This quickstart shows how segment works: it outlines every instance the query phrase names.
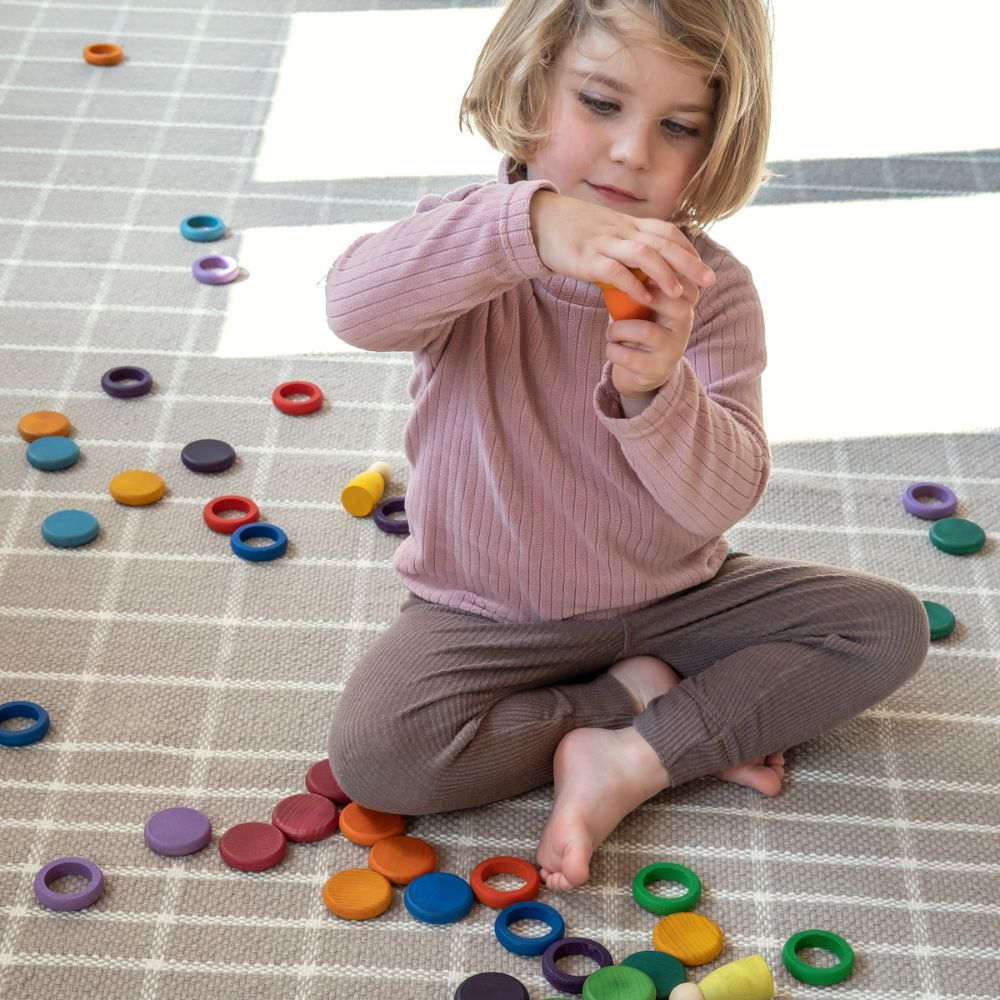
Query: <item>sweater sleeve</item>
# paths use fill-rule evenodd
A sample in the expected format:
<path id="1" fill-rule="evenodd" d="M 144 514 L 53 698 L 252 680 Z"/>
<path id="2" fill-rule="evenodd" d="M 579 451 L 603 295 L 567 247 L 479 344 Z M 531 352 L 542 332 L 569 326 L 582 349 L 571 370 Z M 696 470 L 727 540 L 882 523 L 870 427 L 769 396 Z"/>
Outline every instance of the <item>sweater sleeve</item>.
<path id="1" fill-rule="evenodd" d="M 760 378 L 766 362 L 762 309 L 748 269 L 730 257 L 728 266 L 699 302 L 687 351 L 674 373 L 642 412 L 630 419 L 623 418 L 620 399 L 611 381 L 611 363 L 606 364 L 594 398 L 600 420 L 617 440 L 629 464 L 659 504 L 680 526 L 707 539 L 722 534 L 753 509 L 761 498 L 770 472 L 770 453 L 763 428 Z"/>
<path id="2" fill-rule="evenodd" d="M 359 237 L 331 267 L 326 281 L 327 319 L 330 327 L 343 341 L 370 351 L 419 351 L 448 333 L 456 319 L 522 281 L 550 274 L 538 256 L 530 228 L 529 201 L 537 189 L 555 189 L 548 181 L 470 185 L 443 197 L 434 195 L 423 198 L 413 215 L 381 232 Z"/>

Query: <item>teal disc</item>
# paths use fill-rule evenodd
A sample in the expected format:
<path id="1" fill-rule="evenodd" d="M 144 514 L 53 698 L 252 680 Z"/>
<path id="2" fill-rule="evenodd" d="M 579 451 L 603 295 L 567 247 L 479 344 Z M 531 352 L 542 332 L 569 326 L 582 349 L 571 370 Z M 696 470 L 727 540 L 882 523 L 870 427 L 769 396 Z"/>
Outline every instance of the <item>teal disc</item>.
<path id="1" fill-rule="evenodd" d="M 56 512 L 45 518 L 41 526 L 41 532 L 45 540 L 55 546 L 64 548 L 81 546 L 92 541 L 99 533 L 98 521 L 91 513 L 71 509 Z"/>
<path id="2" fill-rule="evenodd" d="M 663 952 L 654 950 L 634 953 L 623 959 L 620 964 L 624 967 L 635 968 L 646 974 L 653 981 L 656 991 L 656 1000 L 667 1000 L 672 990 L 678 985 L 687 981 L 685 966 L 673 956 Z"/>
<path id="3" fill-rule="evenodd" d="M 977 524 L 962 518 L 945 518 L 935 522 L 928 533 L 933 544 L 942 551 L 952 554 L 963 555 L 970 554 L 978 551 L 985 545 L 986 537 L 984 530 Z"/>
<path id="4" fill-rule="evenodd" d="M 34 439 L 28 446 L 26 452 L 27 461 L 36 468 L 45 471 L 53 471 L 68 468 L 75 464 L 80 456 L 80 450 L 77 444 L 69 438 L 62 436 L 43 436 Z"/>
<path id="5" fill-rule="evenodd" d="M 948 637 L 954 630 L 956 623 L 955 615 L 946 607 L 938 603 L 924 600 L 923 604 L 927 614 L 930 628 L 930 639 L 936 640 Z"/>

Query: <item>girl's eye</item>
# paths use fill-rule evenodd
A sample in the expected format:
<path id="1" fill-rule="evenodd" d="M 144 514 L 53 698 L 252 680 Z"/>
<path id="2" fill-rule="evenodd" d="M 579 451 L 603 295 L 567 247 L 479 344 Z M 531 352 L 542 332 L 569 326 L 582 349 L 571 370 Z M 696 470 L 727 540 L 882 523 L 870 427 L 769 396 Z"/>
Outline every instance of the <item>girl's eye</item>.
<path id="1" fill-rule="evenodd" d="M 699 129 L 692 127 L 683 125 L 682 123 L 672 120 L 665 120 L 663 123 L 664 128 L 671 134 L 677 136 L 686 136 L 697 137 L 699 134 Z"/>
<path id="2" fill-rule="evenodd" d="M 618 110 L 618 105 L 614 102 L 610 101 L 594 96 L 578 93 L 578 98 L 584 106 L 597 115 L 608 115 Z"/>

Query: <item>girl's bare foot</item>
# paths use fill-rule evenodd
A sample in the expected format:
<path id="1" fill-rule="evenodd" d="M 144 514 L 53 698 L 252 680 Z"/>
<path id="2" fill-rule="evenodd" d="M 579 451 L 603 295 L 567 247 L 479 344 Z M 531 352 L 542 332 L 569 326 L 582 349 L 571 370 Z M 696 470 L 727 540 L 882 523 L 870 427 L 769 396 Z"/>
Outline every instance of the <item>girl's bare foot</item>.
<path id="1" fill-rule="evenodd" d="M 669 665 L 659 658 L 649 655 L 638 655 L 625 658 L 615 663 L 608 671 L 626 690 L 632 703 L 633 714 L 640 714 L 652 700 L 665 693 L 680 681 L 679 677 Z"/>
<path id="2" fill-rule="evenodd" d="M 554 759 L 554 806 L 540 838 L 537 855 L 542 878 L 550 890 L 564 891 L 584 883 L 589 876 L 589 861 L 594 851 L 629 813 L 668 785 L 668 776 L 654 750 L 634 729 L 610 730 L 584 728 L 571 731 L 559 742 Z"/>
<path id="3" fill-rule="evenodd" d="M 717 773 L 714 777 L 754 789 L 769 797 L 779 794 L 785 772 L 785 759 L 783 753 L 775 753 L 768 756 L 729 767 Z"/>

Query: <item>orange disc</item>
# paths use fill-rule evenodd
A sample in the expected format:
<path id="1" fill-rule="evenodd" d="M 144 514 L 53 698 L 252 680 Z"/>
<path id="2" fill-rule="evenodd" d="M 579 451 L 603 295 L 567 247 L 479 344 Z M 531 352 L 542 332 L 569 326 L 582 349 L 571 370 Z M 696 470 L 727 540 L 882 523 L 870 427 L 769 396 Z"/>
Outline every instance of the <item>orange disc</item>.
<path id="1" fill-rule="evenodd" d="M 340 830 L 349 841 L 366 846 L 371 846 L 382 840 L 401 834 L 405 827 L 405 818 L 397 814 L 381 812 L 361 807 L 355 802 L 350 802 L 340 814 Z"/>
<path id="2" fill-rule="evenodd" d="M 121 62 L 124 57 L 123 51 L 119 46 L 109 43 L 96 43 L 83 48 L 83 57 L 88 63 L 98 66 L 110 66 Z"/>
<path id="3" fill-rule="evenodd" d="M 436 852 L 432 846 L 419 838 L 397 835 L 379 841 L 371 847 L 368 859 L 369 868 L 379 873 L 397 885 L 406 885 L 419 876 L 435 871 L 437 861 Z"/>
<path id="4" fill-rule="evenodd" d="M 37 438 L 47 436 L 70 436 L 70 422 L 64 414 L 54 411 L 36 411 L 23 416 L 17 426 L 18 434 L 29 443 Z"/>
<path id="5" fill-rule="evenodd" d="M 384 876 L 368 869 L 350 868 L 341 871 L 329 877 L 325 883 L 322 892 L 323 903 L 335 915 L 352 920 L 365 920 L 378 916 L 388 909 L 392 901 L 392 887 Z"/>
<path id="6" fill-rule="evenodd" d="M 721 953 L 724 943 L 723 932 L 715 923 L 703 915 L 689 911 L 668 914 L 655 925 L 652 936 L 655 949 L 673 956 L 687 966 L 703 965 L 711 961 Z"/>
<path id="7" fill-rule="evenodd" d="M 162 479 L 155 473 L 143 470 L 128 470 L 113 477 L 109 484 L 109 492 L 114 499 L 123 505 L 136 506 L 152 504 L 164 495 L 166 487 Z"/>

